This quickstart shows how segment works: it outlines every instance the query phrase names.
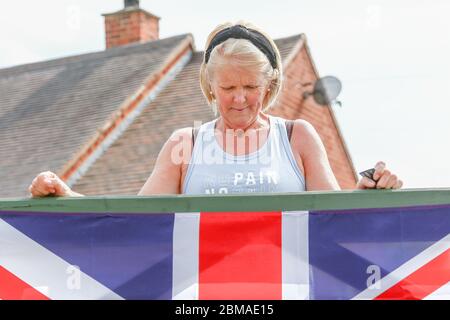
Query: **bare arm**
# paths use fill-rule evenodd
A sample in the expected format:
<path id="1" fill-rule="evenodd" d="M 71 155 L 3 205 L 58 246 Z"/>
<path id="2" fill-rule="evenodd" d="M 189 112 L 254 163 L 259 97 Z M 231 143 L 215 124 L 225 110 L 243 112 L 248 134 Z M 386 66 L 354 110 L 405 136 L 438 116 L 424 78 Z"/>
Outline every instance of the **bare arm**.
<path id="1" fill-rule="evenodd" d="M 137 195 L 170 194 L 181 194 L 181 172 L 182 164 L 189 160 L 190 158 L 192 140 L 191 128 L 184 128 L 174 132 L 170 138 L 166 141 L 159 154 L 153 171 Z"/>
<path id="2" fill-rule="evenodd" d="M 300 119 L 295 121 L 293 133 L 293 137 L 295 140 L 293 144 L 293 152 L 299 154 L 302 160 L 305 172 L 306 186 L 307 191 L 332 190 L 340 190 L 340 187 L 332 170 L 327 155 L 326 150 L 317 132 L 309 122 Z"/>

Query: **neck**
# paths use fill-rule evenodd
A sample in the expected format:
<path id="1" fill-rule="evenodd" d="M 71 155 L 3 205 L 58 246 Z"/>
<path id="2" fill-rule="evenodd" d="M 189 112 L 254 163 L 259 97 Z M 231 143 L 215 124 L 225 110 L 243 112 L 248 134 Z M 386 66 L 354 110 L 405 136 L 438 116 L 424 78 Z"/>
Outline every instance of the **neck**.
<path id="1" fill-rule="evenodd" d="M 231 123 L 228 123 L 225 119 L 221 117 L 217 120 L 216 124 L 216 128 L 224 133 L 228 130 L 238 130 L 244 133 L 245 133 L 249 130 L 257 130 L 267 128 L 270 126 L 269 122 L 268 115 L 261 113 L 254 119 L 248 123 L 242 126 L 237 126 Z"/>
<path id="2" fill-rule="evenodd" d="M 217 141 L 224 151 L 234 155 L 242 155 L 251 153 L 256 151 L 267 141 L 269 132 L 270 125 L 268 116 L 263 114 L 262 116 L 258 116 L 254 119 L 244 126 L 234 126 L 228 123 L 221 117 L 216 121 L 216 131 L 215 133 Z"/>

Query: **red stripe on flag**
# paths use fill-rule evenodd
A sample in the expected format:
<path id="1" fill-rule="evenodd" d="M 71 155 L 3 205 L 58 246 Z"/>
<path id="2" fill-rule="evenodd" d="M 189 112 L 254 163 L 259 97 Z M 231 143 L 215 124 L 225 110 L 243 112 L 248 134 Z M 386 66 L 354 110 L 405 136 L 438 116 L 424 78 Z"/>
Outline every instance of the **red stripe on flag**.
<path id="1" fill-rule="evenodd" d="M 50 299 L 32 287 L 10 272 L 1 266 L 0 267 L 0 299 L 7 300 L 48 300 Z"/>
<path id="2" fill-rule="evenodd" d="M 429 295 L 450 281 L 450 248 L 396 284 L 375 298 L 376 300 L 387 299 L 394 299 L 411 300 L 422 299 Z"/>
<path id="3" fill-rule="evenodd" d="M 282 256 L 281 251 L 282 227 L 281 212 L 209 212 L 200 214 L 199 251 L 199 299 L 282 299 Z"/>

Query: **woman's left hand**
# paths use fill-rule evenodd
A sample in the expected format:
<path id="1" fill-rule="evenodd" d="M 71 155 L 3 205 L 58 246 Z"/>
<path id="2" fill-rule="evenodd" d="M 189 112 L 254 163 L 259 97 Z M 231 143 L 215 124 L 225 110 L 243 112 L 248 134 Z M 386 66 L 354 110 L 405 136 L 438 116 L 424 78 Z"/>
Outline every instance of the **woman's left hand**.
<path id="1" fill-rule="evenodd" d="M 396 175 L 391 173 L 386 167 L 386 163 L 379 161 L 375 166 L 375 171 L 373 177 L 374 181 L 366 177 L 364 177 L 358 181 L 357 185 L 357 189 L 398 189 L 402 187 L 403 183 Z"/>

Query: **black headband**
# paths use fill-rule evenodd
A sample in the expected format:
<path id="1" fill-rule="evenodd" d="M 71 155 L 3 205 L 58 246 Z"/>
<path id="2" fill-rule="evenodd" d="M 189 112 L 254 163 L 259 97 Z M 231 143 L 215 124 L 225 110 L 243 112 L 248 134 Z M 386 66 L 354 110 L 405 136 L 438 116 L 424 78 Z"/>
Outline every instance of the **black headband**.
<path id="1" fill-rule="evenodd" d="M 236 25 L 225 29 L 216 34 L 210 43 L 205 53 L 205 64 L 207 64 L 209 60 L 212 50 L 218 45 L 231 38 L 236 39 L 244 39 L 248 40 L 258 48 L 267 57 L 271 64 L 274 69 L 277 68 L 277 64 L 275 51 L 271 44 L 266 37 L 256 30 L 250 29 L 240 25 Z"/>

